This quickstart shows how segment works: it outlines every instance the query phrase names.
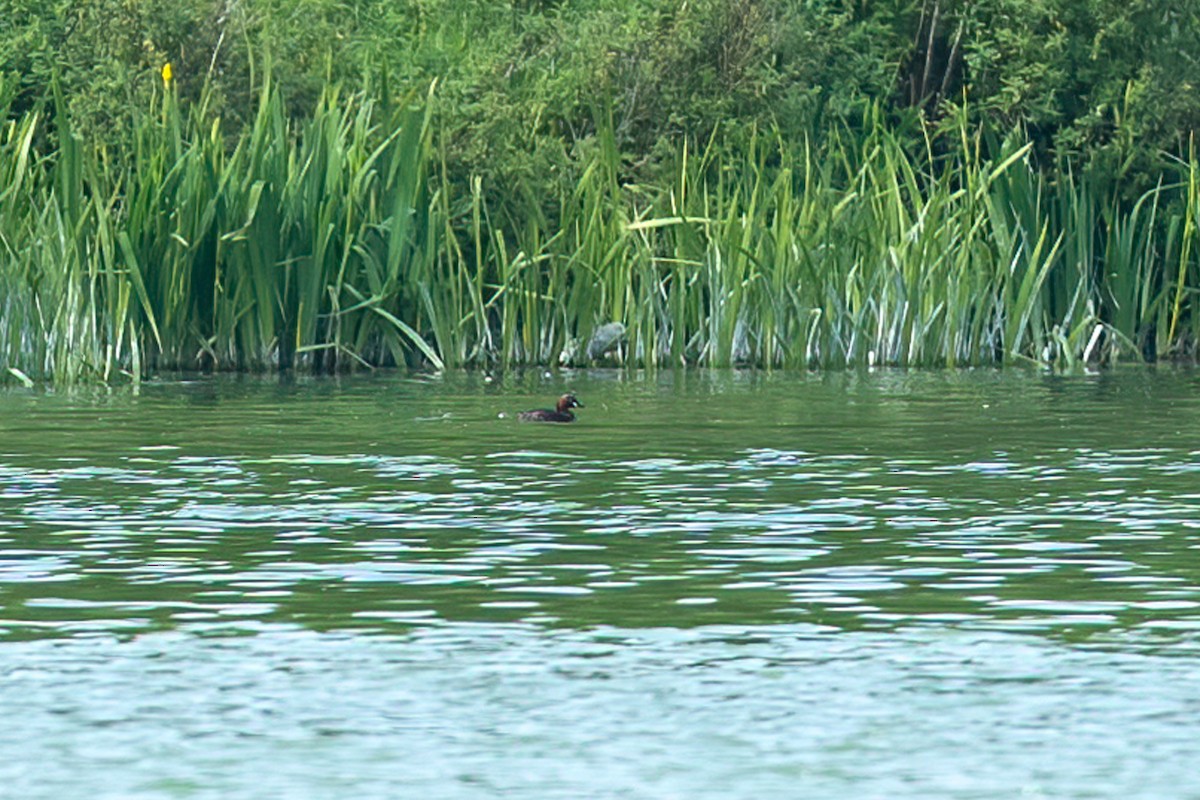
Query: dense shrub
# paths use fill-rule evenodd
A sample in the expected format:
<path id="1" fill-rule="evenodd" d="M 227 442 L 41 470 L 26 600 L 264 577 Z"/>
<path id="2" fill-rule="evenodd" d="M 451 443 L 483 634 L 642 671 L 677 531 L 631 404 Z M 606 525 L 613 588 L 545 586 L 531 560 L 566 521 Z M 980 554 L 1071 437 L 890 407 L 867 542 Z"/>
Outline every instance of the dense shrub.
<path id="1" fill-rule="evenodd" d="M 934 123 L 959 105 L 972 117 L 1028 130 L 1047 166 L 1067 158 L 1075 168 L 1091 166 L 1140 188 L 1155 182 L 1165 154 L 1183 155 L 1200 120 L 1200 18 L 1190 3 L 1168 4 L 1153 0 L 884 0 L 872 3 L 828 0 L 610 0 L 479 2 L 473 0 L 165 0 L 6 0 L 0 6 L 0 59 L 15 116 L 48 101 L 57 78 L 78 129 L 93 142 L 119 146 L 128 129 L 129 108 L 145 108 L 163 62 L 171 61 L 182 97 L 195 101 L 207 85 L 211 108 L 236 125 L 249 120 L 267 57 L 275 64 L 274 80 L 293 114 L 307 114 L 326 84 L 384 81 L 398 93 L 436 81 L 446 157 L 457 175 L 483 175 L 488 183 L 514 176 L 554 179 L 595 131 L 596 113 L 611 113 L 618 146 L 634 176 L 655 165 L 685 134 L 701 140 L 719 125 L 776 127 L 789 139 L 820 132 L 868 102 L 882 101 L 893 116 L 918 108 Z"/>

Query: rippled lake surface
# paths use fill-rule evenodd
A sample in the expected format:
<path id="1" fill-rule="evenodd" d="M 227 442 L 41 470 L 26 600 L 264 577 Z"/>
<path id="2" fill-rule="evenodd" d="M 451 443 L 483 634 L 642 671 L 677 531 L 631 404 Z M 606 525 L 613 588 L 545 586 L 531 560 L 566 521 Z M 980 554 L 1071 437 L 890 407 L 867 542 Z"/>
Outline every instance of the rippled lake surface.
<path id="1" fill-rule="evenodd" d="M 793 798 L 1200 797 L 1200 372 L 1141 368 L 1072 377 L 1020 371 L 792 374 L 676 372 L 651 377 L 605 372 L 393 376 L 293 381 L 218 378 L 146 384 L 138 394 L 0 392 L 0 797 L 25 798 Z M 522 425 L 512 416 L 572 388 L 586 405 L 574 426 Z"/>

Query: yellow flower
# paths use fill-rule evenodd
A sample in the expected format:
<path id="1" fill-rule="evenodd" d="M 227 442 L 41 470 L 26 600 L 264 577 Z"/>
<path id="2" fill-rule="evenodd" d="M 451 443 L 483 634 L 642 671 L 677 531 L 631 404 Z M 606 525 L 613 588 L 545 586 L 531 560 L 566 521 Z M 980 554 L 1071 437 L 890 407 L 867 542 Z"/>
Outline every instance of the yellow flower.
<path id="1" fill-rule="evenodd" d="M 172 68 L 170 61 L 164 64 L 161 72 L 164 85 L 169 84 L 173 77 Z"/>

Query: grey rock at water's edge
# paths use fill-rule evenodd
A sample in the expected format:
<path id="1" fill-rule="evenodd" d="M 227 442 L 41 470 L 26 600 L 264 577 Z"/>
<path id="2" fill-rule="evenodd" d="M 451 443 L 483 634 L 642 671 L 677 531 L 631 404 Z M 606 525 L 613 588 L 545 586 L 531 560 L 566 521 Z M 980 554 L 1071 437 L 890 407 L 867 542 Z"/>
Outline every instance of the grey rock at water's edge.
<path id="1" fill-rule="evenodd" d="M 599 358 L 615 347 L 624 339 L 626 332 L 625 326 L 620 322 L 610 322 L 599 327 L 594 331 L 587 347 L 587 356 L 589 360 Z"/>

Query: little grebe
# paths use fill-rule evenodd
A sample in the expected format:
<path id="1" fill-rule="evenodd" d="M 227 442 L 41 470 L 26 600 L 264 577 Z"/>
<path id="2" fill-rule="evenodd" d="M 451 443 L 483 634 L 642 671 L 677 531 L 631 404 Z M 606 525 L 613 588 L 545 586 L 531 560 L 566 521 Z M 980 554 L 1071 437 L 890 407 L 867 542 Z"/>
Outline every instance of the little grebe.
<path id="1" fill-rule="evenodd" d="M 522 421 L 539 422 L 549 422 L 566 423 L 575 421 L 576 417 L 569 409 L 584 407 L 573 394 L 564 394 L 558 399 L 555 410 L 539 409 L 523 412 L 518 415 L 518 419 Z"/>

